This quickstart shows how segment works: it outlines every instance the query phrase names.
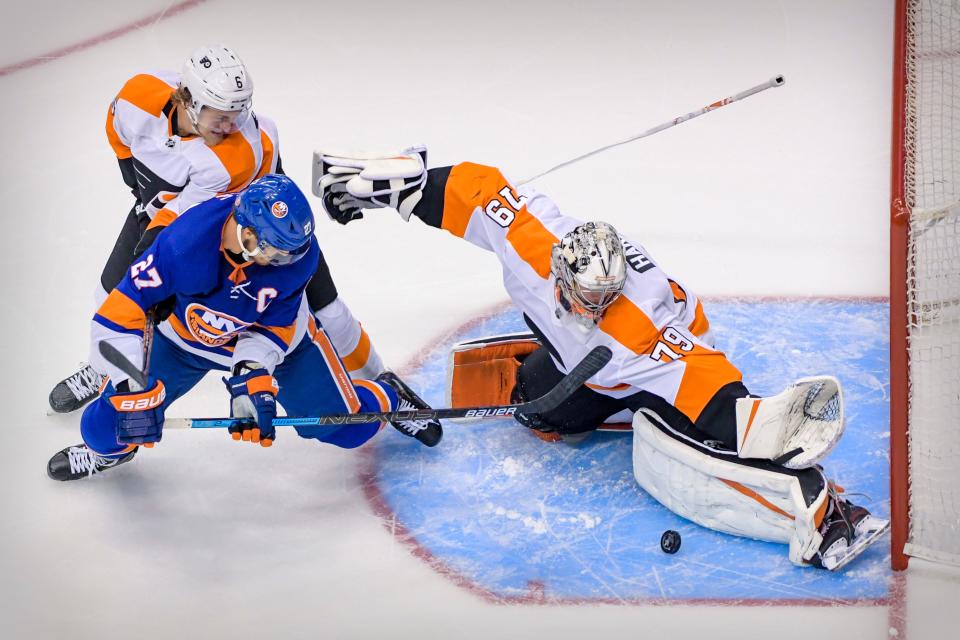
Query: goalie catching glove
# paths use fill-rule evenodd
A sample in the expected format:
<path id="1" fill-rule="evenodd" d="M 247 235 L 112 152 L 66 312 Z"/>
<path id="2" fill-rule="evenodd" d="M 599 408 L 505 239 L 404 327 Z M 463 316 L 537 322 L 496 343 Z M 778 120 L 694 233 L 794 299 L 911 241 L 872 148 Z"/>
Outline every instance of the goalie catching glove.
<path id="1" fill-rule="evenodd" d="M 380 208 L 392 208 L 398 211 L 405 221 L 409 219 L 413 209 L 420 200 L 427 175 L 425 146 L 420 145 L 394 152 L 356 152 L 314 151 L 312 192 L 321 199 L 324 209 L 333 220 L 343 224 L 363 217 L 361 209 Z"/>

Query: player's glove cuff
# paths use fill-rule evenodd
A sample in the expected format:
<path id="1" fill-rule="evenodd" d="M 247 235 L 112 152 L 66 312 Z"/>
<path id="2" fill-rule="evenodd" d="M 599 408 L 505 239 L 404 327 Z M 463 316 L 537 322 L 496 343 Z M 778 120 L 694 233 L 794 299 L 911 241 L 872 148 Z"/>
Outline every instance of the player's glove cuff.
<path id="1" fill-rule="evenodd" d="M 161 441 L 164 418 L 163 404 L 166 396 L 165 388 L 161 380 L 157 380 L 149 390 L 131 392 L 126 381 L 120 383 L 118 390 L 108 398 L 116 412 L 115 429 L 117 442 L 121 444 L 147 444 Z"/>

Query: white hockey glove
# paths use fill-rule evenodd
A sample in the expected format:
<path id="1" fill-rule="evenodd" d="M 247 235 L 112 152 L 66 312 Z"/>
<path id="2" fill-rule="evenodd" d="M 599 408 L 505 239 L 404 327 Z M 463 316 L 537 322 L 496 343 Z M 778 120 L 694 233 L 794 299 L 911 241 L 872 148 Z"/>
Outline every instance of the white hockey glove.
<path id="1" fill-rule="evenodd" d="M 360 209 L 381 208 L 395 208 L 404 220 L 408 220 L 414 207 L 420 200 L 427 175 L 425 146 L 419 145 L 393 152 L 358 152 L 314 151 L 312 192 L 321 199 L 324 209 L 331 218 L 342 224 L 364 217 Z"/>

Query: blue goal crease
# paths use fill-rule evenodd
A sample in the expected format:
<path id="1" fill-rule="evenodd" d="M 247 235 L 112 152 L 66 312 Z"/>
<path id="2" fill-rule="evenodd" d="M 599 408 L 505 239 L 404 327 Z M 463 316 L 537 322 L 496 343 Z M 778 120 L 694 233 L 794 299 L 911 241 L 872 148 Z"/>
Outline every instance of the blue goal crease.
<path id="1" fill-rule="evenodd" d="M 512 421 L 486 421 L 467 424 L 447 424 L 443 443 L 430 451 L 400 436 L 382 438 L 377 442 L 375 477 L 387 506 L 430 554 L 477 587 L 505 599 L 528 597 L 533 584 L 547 600 L 641 601 L 650 599 L 819 601 L 836 602 L 885 598 L 889 593 L 889 545 L 881 540 L 841 573 L 795 567 L 788 561 L 786 547 L 710 531 L 669 512 L 637 486 L 632 473 L 632 446 L 629 434 L 599 433 L 578 447 L 544 443 Z M 848 427 L 840 443 L 823 464 L 829 476 L 848 491 L 866 494 L 857 500 L 882 517 L 889 515 L 888 456 L 888 313 L 886 304 L 844 301 L 728 301 L 711 303 L 708 310 L 718 345 L 741 370 L 752 393 L 767 395 L 778 392 L 798 377 L 821 374 L 835 375 L 843 384 Z M 469 327 L 457 336 L 435 346 L 408 379 L 434 407 L 444 404 L 450 345 L 457 341 L 525 329 L 517 311 L 511 308 Z M 663 554 L 658 541 L 667 528 L 680 532 L 683 544 L 676 555 Z"/>

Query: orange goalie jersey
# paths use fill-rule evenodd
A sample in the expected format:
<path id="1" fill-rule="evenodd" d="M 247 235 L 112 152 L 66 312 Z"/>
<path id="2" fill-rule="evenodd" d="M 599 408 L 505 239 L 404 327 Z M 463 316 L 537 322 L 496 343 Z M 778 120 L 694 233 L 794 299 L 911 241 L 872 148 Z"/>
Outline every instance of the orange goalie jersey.
<path id="1" fill-rule="evenodd" d="M 107 137 L 119 160 L 125 180 L 137 196 L 143 209 L 152 220 L 151 226 L 165 226 L 186 210 L 221 193 L 239 192 L 255 179 L 269 173 L 277 173 L 279 166 L 278 132 L 274 123 L 264 116 L 248 117 L 239 130 L 226 136 L 216 145 L 208 146 L 200 136 L 177 136 L 175 105 L 171 99 L 179 81 L 179 73 L 165 71 L 140 73 L 127 81 L 111 104 L 107 114 L 106 127 Z"/>
<path id="2" fill-rule="evenodd" d="M 464 162 L 455 166 L 430 170 L 422 199 L 413 212 L 428 224 L 443 229 L 497 255 L 503 267 L 503 282 L 514 304 L 521 309 L 529 326 L 544 342 L 561 371 L 567 372 L 595 346 L 606 345 L 613 351 L 613 360 L 588 382 L 589 388 L 612 397 L 625 397 L 644 390 L 665 399 L 695 422 L 714 394 L 726 384 L 742 380 L 741 374 L 721 352 L 714 350 L 708 334 L 709 324 L 699 299 L 658 267 L 641 245 L 621 237 L 629 266 L 623 294 L 608 308 L 597 325 L 589 330 L 570 321 L 568 314 L 557 312 L 555 279 L 551 273 L 551 248 L 583 221 L 563 215 L 552 200 L 528 186 L 515 187 L 495 168 Z"/>

